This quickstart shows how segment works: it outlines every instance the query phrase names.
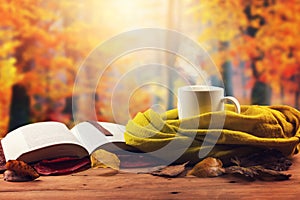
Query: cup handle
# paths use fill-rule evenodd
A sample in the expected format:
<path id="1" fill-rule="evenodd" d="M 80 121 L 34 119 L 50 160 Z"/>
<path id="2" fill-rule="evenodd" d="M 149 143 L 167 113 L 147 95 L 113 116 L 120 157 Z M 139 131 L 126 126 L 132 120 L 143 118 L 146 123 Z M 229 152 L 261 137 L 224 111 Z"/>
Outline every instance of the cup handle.
<path id="1" fill-rule="evenodd" d="M 241 108 L 239 107 L 241 107 L 239 102 L 235 97 L 229 96 L 225 96 L 227 97 L 222 98 L 222 101 L 228 101 L 232 103 L 233 103 L 233 105 L 235 106 L 235 110 L 239 115 L 241 111 Z"/>

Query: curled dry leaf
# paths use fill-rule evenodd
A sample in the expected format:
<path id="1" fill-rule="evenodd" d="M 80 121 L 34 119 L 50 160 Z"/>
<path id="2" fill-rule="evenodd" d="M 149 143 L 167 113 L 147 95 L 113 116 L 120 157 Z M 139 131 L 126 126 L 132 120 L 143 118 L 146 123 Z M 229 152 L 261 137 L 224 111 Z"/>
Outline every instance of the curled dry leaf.
<path id="1" fill-rule="evenodd" d="M 222 175 L 225 171 L 223 167 L 222 167 L 223 165 L 221 161 L 221 160 L 215 158 L 209 157 L 208 157 L 196 164 L 188 173 L 188 175 L 191 175 L 199 177 L 214 177 Z"/>
<path id="2" fill-rule="evenodd" d="M 6 170 L 3 174 L 3 178 L 5 181 L 12 182 L 21 182 L 32 181 L 33 179 L 31 177 L 25 176 L 26 177 L 18 175 L 17 173 L 11 170 Z"/>
<path id="3" fill-rule="evenodd" d="M 91 160 L 91 167 L 94 168 L 107 168 L 107 167 L 111 168 L 115 170 L 119 170 L 120 168 L 120 161 L 116 154 L 112 153 L 102 149 L 99 149 L 97 150 L 91 154 L 90 158 Z"/>
<path id="4" fill-rule="evenodd" d="M 9 160 L 5 165 L 7 170 L 4 173 L 4 180 L 6 181 L 17 182 L 26 181 L 30 181 L 34 180 L 39 177 L 39 174 L 35 171 L 36 170 L 26 163 L 22 161 L 14 160 Z"/>

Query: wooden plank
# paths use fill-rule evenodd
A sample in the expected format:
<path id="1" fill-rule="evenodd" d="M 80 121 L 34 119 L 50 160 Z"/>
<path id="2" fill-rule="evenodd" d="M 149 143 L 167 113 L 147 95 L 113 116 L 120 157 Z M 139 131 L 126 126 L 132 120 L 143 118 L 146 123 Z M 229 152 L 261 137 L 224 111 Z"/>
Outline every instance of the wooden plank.
<path id="1" fill-rule="evenodd" d="M 275 182 L 266 182 L 260 181 L 248 182 L 233 177 L 199 178 L 194 177 L 172 178 L 166 178 L 154 176 L 147 174 L 119 173 L 114 175 L 110 175 L 112 171 L 109 169 L 91 169 L 71 175 L 61 176 L 44 176 L 32 182 L 25 182 L 15 183 L 2 181 L 0 188 L 0 199 L 28 199 L 32 200 L 37 199 L 53 199 L 57 200 L 71 198 L 77 199 L 81 198 L 96 199 L 198 199 L 202 198 L 211 199 L 282 199 L 297 199 L 300 195 L 300 155 L 294 157 L 293 164 L 288 172 L 292 174 L 291 179 L 287 181 Z"/>

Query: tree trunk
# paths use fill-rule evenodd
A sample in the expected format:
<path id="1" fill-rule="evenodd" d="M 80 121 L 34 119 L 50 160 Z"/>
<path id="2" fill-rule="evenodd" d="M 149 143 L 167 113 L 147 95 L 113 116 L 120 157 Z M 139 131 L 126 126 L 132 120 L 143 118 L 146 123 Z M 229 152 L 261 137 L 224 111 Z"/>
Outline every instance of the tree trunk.
<path id="1" fill-rule="evenodd" d="M 253 75 L 256 80 L 254 85 L 251 91 L 251 104 L 258 105 L 269 105 L 271 104 L 272 90 L 272 89 L 269 84 L 259 81 L 260 74 L 259 73 L 256 67 L 256 60 L 253 60 L 251 66 Z"/>
<path id="2" fill-rule="evenodd" d="M 232 76 L 233 72 L 231 62 L 229 61 L 227 61 L 223 63 L 222 67 L 223 71 L 222 74 L 224 82 L 225 94 L 228 96 L 233 96 L 233 91 L 232 80 Z"/>
<path id="3" fill-rule="evenodd" d="M 251 104 L 258 105 L 270 105 L 271 103 L 272 90 L 270 86 L 268 84 L 258 81 L 256 81 L 253 88 L 252 87 L 251 96 Z"/>
<path id="4" fill-rule="evenodd" d="M 17 84 L 15 84 L 12 89 L 12 98 L 10 108 L 10 113 L 9 130 L 7 131 L 11 131 L 17 128 L 26 124 L 30 123 L 30 98 L 27 93 L 26 89 L 23 85 Z"/>

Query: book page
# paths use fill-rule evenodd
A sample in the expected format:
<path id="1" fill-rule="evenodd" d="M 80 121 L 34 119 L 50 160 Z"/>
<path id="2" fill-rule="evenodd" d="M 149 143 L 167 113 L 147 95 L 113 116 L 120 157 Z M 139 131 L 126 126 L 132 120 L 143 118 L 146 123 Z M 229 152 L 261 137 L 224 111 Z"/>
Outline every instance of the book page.
<path id="1" fill-rule="evenodd" d="M 90 154 L 96 149 L 101 146 L 108 143 L 119 142 L 125 142 L 124 135 L 125 130 L 125 126 L 117 124 L 105 122 L 97 122 L 112 134 L 107 136 L 98 129 L 95 126 L 88 122 L 81 122 L 72 128 L 71 131 L 83 145 L 87 150 Z"/>
<path id="2" fill-rule="evenodd" d="M 45 147 L 52 145 L 65 143 L 81 145 L 79 141 L 76 138 L 65 125 L 59 122 L 39 122 L 23 126 L 7 134 L 6 137 L 1 140 L 2 145 L 4 153 L 6 160 L 14 160 L 23 154 L 32 151 Z"/>

